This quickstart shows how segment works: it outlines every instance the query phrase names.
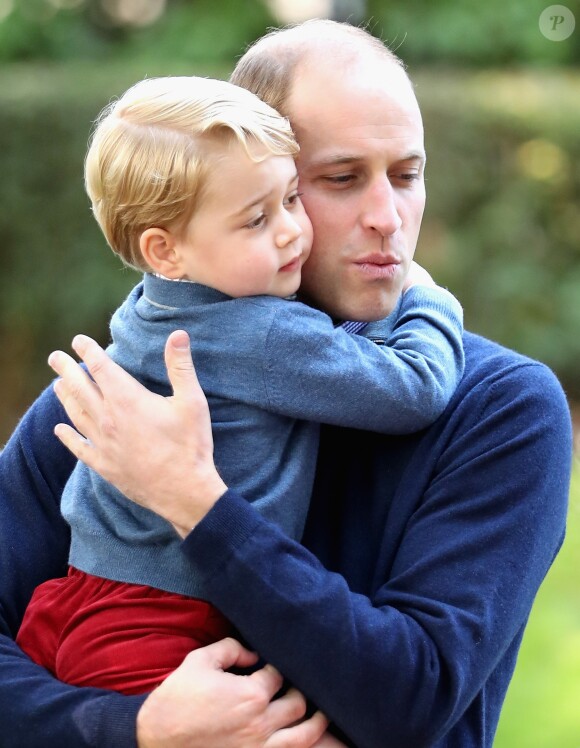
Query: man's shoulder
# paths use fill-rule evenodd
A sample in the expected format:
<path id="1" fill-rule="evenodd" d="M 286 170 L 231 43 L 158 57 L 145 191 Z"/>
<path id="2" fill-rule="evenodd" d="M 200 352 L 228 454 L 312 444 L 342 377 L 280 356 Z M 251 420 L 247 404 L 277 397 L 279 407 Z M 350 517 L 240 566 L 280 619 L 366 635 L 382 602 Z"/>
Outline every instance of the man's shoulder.
<path id="1" fill-rule="evenodd" d="M 562 387 L 557 377 L 550 367 L 539 361 L 477 334 L 464 332 L 465 372 L 456 394 L 457 399 L 471 399 L 478 396 L 487 398 L 492 394 L 502 400 L 516 399 L 526 395 L 538 401 L 543 401 L 550 407 L 559 407 L 567 411 L 568 407 Z"/>
<path id="2" fill-rule="evenodd" d="M 482 376 L 487 373 L 497 373 L 529 368 L 536 369 L 544 375 L 550 377 L 556 377 L 547 365 L 524 354 L 509 348 L 497 342 L 477 334 L 465 331 L 463 339 L 466 361 L 466 375 Z"/>

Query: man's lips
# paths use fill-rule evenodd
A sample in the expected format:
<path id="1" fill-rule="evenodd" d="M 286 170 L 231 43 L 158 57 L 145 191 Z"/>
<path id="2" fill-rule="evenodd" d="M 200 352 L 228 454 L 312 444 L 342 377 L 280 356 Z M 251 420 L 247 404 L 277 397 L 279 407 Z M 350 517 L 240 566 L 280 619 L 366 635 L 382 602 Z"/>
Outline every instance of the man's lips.
<path id="1" fill-rule="evenodd" d="M 398 265 L 402 261 L 395 255 L 391 254 L 373 253 L 354 260 L 355 264 L 389 265 Z"/>
<path id="2" fill-rule="evenodd" d="M 374 253 L 358 258 L 353 261 L 354 266 L 364 275 L 374 279 L 391 278 L 395 276 L 401 261 L 397 256 L 389 254 L 385 255 L 381 253 Z"/>

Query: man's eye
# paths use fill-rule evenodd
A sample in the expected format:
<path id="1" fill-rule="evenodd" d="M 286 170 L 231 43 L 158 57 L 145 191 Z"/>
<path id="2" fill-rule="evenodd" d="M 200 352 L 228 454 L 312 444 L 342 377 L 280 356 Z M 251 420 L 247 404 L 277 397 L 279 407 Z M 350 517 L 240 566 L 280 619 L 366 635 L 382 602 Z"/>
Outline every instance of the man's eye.
<path id="1" fill-rule="evenodd" d="M 263 213 L 253 219 L 245 225 L 245 228 L 252 229 L 259 228 L 265 223 L 266 217 L 264 213 Z"/>
<path id="2" fill-rule="evenodd" d="M 416 172 L 413 172 L 409 173 L 405 173 L 394 175 L 394 177 L 403 181 L 412 182 L 417 180 L 420 178 L 420 174 Z"/>
<path id="3" fill-rule="evenodd" d="M 333 175 L 324 177 L 325 181 L 331 184 L 342 185 L 347 184 L 351 182 L 355 179 L 355 175 L 351 174 L 341 174 L 339 175 Z"/>

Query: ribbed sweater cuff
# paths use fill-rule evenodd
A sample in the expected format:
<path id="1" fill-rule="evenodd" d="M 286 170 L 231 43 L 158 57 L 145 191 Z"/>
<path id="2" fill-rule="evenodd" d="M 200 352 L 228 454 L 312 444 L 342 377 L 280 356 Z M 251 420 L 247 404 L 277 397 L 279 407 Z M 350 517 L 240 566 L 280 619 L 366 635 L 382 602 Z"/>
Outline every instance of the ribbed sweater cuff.
<path id="1" fill-rule="evenodd" d="M 406 310 L 408 306 L 414 306 L 418 305 L 429 308 L 440 313 L 449 318 L 463 320 L 463 310 L 461 304 L 453 294 L 440 286 L 434 287 L 418 285 L 412 287 L 405 292 L 402 299 L 402 306 L 400 312 L 402 313 Z"/>
<path id="2" fill-rule="evenodd" d="M 219 499 L 211 510 L 183 541 L 182 550 L 204 583 L 208 585 L 213 576 L 221 572 L 237 549 L 242 546 L 254 532 L 259 524 L 265 521 L 251 504 L 237 493 L 230 489 Z"/>

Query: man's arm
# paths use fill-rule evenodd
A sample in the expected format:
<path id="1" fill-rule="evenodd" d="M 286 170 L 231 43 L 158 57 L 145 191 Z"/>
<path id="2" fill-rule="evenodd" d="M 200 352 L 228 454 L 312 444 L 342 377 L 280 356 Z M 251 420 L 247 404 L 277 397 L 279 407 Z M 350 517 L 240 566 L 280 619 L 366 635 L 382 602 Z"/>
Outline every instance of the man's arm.
<path id="1" fill-rule="evenodd" d="M 561 390 L 545 368 L 532 364 L 479 384 L 480 390 L 467 397 L 447 425 L 448 446 L 441 452 L 420 451 L 421 461 L 433 460 L 430 480 L 418 492 L 414 473 L 422 475 L 423 465 L 410 463 L 396 492 L 417 503 L 404 526 L 397 527 L 397 516 L 391 511 L 383 543 L 397 548 L 377 587 L 370 586 L 369 597 L 353 593 L 342 576 L 329 573 L 310 555 L 256 518 L 246 503 L 227 493 L 184 542 L 189 558 L 206 577 L 212 600 L 232 619 L 249 641 L 336 722 L 359 748 L 374 748 L 385 734 L 398 746 L 435 745 L 466 725 L 458 725 L 476 699 L 476 710 L 487 711 L 486 742 L 492 735 L 524 627 L 538 588 L 563 541 L 571 450 L 568 414 Z M 457 744 L 472 745 L 464 732 Z M 282 642 L 276 635 L 288 620 Z M 235 543 L 230 539 L 234 526 L 238 533 Z M 365 476 L 358 474 L 359 485 L 365 484 Z M 244 589 L 243 600 L 235 591 Z"/>
<path id="2" fill-rule="evenodd" d="M 519 644 L 535 595 L 563 540 L 570 469 L 571 444 L 567 411 L 560 387 L 543 367 L 530 365 L 526 371 L 513 371 L 501 381 L 481 383 L 489 392 L 467 399 L 448 426 L 449 448 L 440 454 L 419 453 L 434 471 L 421 496 L 412 475 L 423 471 L 420 463 L 410 463 L 398 488 L 399 497 L 407 494 L 417 505 L 403 528 L 391 510 L 383 544 L 396 549 L 388 566 L 381 568 L 382 580 L 370 580 L 367 595 L 353 593 L 342 575 L 329 573 L 315 558 L 256 517 L 252 507 L 229 491 L 183 543 L 197 571 L 205 573 L 212 601 L 223 609 L 264 657 L 272 662 L 340 726 L 358 748 L 374 748 L 386 734 L 396 746 L 439 745 L 490 745 Z M 334 521 L 331 495 L 319 518 L 318 528 Z M 470 721 L 482 730 L 477 739 L 468 732 Z M 360 512 L 366 512 L 366 496 L 360 492 Z M 366 485 L 369 477 L 359 473 L 357 485 Z M 358 525 L 354 509 L 349 518 Z M 334 460 L 349 459 L 343 452 Z M 348 527 L 338 525 L 348 538 Z"/>
<path id="3" fill-rule="evenodd" d="M 194 652 L 151 696 L 127 696 L 99 689 L 73 687 L 59 682 L 28 658 L 13 641 L 27 603 L 37 583 L 66 573 L 69 542 L 68 526 L 60 514 L 60 495 L 76 459 L 53 435 L 54 425 L 67 419 L 50 386 L 26 414 L 0 456 L 0 731 L 2 748 L 132 748 L 237 748 L 241 745 L 258 748 L 328 748 L 340 745 L 329 736 L 320 738 L 327 724 L 320 712 L 295 727 L 287 726 L 303 718 L 307 703 L 295 689 L 273 701 L 283 679 L 272 667 L 262 668 L 248 677 L 229 674 L 227 668 L 254 665 L 257 657 L 231 639 Z"/>
<path id="4" fill-rule="evenodd" d="M 196 434 L 196 421 L 208 419 L 182 334 L 176 334 L 168 341 L 167 355 L 175 396 L 166 400 L 135 390 L 133 381 L 111 363 L 97 346 L 83 338 L 75 345 L 101 384 L 87 399 L 81 369 L 71 371 L 72 386 L 61 393 L 66 406 L 82 414 L 77 423 L 91 440 L 89 444 L 71 430 L 60 432 L 72 449 L 96 469 L 122 480 L 125 493 L 174 522 L 183 532 L 200 522 L 183 547 L 206 579 L 214 601 L 234 622 L 258 650 L 321 707 L 359 747 L 380 745 L 386 734 L 400 747 L 433 744 L 454 729 L 504 657 L 504 681 L 494 698 L 500 702 L 535 593 L 563 540 L 572 440 L 564 395 L 552 374 L 539 364 L 515 365 L 496 375 L 492 366 L 485 381 L 467 381 L 453 416 L 446 422 L 445 449 L 433 459 L 432 478 L 418 501 L 419 507 L 396 540 L 397 551 L 388 575 L 369 598 L 351 592 L 343 578 L 324 569 L 315 557 L 260 517 L 255 509 L 229 491 L 219 499 L 220 485 L 214 481 L 208 495 L 193 476 L 200 468 L 189 460 L 178 441 L 185 432 L 207 475 L 211 474 L 211 437 Z M 138 417 L 140 433 L 131 433 L 130 412 L 148 412 L 147 424 L 161 420 L 174 435 L 165 445 L 161 458 L 177 468 L 170 498 L 157 483 L 156 429 L 149 431 Z M 142 448 L 140 470 L 122 471 L 134 453 L 136 437 Z M 106 433 L 114 433 L 113 448 L 101 431 L 104 402 Z"/>
<path id="5" fill-rule="evenodd" d="M 69 539 L 68 528 L 60 513 L 60 494 L 76 460 L 53 435 L 54 424 L 67 419 L 50 387 L 40 397 L 25 416 L 0 455 L 0 730 L 2 745 L 51 748 L 94 746 L 114 748 L 135 745 L 135 719 L 143 698 L 127 698 L 93 689 L 78 689 L 59 683 L 22 653 L 14 641 L 26 605 L 35 586 L 45 580 L 66 573 Z"/>

